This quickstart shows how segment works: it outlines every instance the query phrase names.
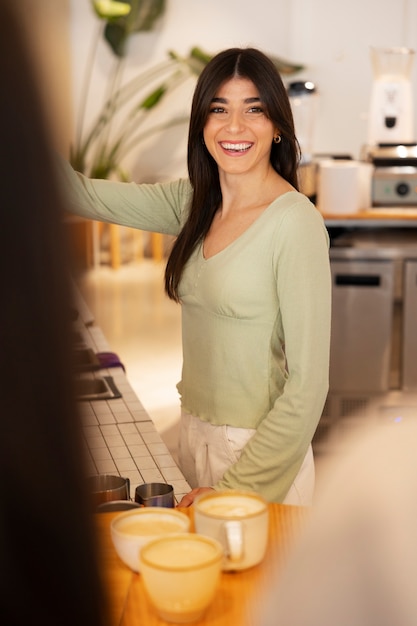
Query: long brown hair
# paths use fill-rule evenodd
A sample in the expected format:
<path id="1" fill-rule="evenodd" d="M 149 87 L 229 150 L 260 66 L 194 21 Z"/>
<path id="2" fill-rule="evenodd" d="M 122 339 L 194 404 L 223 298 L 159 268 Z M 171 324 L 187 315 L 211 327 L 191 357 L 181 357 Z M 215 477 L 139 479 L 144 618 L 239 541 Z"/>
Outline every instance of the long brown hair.
<path id="1" fill-rule="evenodd" d="M 294 129 L 293 116 L 285 87 L 278 71 L 273 63 L 265 54 L 254 48 L 232 48 L 217 54 L 207 65 L 200 75 L 193 97 L 188 138 L 188 172 L 193 191 L 188 218 L 174 244 L 166 266 L 165 277 L 165 291 L 172 300 L 179 301 L 178 288 L 184 267 L 196 246 L 207 234 L 215 214 L 221 203 L 222 197 L 217 164 L 208 151 L 203 141 L 203 133 L 212 100 L 223 83 L 234 77 L 248 78 L 257 88 L 268 117 L 280 131 L 282 141 L 278 144 L 272 142 L 270 160 L 275 170 L 298 190 L 297 172 L 300 152 Z"/>

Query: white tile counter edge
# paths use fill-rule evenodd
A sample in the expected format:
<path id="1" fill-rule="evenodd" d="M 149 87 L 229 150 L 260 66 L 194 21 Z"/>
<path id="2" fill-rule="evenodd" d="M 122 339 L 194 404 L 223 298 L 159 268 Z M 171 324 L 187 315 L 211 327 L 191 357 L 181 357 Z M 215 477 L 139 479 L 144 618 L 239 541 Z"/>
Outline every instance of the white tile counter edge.
<path id="1" fill-rule="evenodd" d="M 112 367 L 98 370 L 94 372 L 83 373 L 81 377 L 96 378 L 111 376 L 122 397 L 107 400 L 79 401 L 87 453 L 89 474 L 98 474 L 103 473 L 120 475 L 130 479 L 131 496 L 133 500 L 136 486 L 145 482 L 164 482 L 173 485 L 176 502 L 191 489 L 163 440 L 156 429 L 152 420 L 132 388 L 122 367 Z M 94 318 L 80 294 L 76 292 L 76 307 L 80 317 L 74 322 L 74 330 L 82 336 L 83 341 L 95 352 L 112 352 L 100 327 L 94 325 Z M 124 355 L 117 355 L 122 363 Z"/>

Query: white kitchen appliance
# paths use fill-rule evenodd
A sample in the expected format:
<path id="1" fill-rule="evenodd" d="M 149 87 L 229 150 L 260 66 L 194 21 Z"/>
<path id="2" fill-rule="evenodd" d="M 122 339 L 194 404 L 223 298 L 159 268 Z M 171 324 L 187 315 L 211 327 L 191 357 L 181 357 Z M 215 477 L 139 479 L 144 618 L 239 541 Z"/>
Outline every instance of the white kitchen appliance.
<path id="1" fill-rule="evenodd" d="M 415 140 L 413 125 L 413 102 L 410 76 L 414 58 L 415 51 L 405 47 L 391 47 L 383 48 L 371 47 L 371 58 L 374 77 L 371 95 L 368 130 L 368 145 L 376 145 L 382 143 L 396 144 L 413 142 Z"/>
<path id="2" fill-rule="evenodd" d="M 417 142 L 398 144 L 388 144 L 381 143 L 376 146 L 365 146 L 362 151 L 362 159 L 374 164 L 371 197 L 372 207 L 388 207 L 402 209 L 409 207 L 415 209 L 417 205 Z"/>

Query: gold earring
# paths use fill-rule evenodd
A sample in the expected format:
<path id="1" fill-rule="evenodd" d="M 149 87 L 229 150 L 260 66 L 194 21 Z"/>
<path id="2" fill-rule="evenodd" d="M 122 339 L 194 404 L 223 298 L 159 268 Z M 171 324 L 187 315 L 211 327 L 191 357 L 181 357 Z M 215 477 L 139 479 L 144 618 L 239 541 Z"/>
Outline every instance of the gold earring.
<path id="1" fill-rule="evenodd" d="M 274 143 L 278 144 L 280 143 L 282 139 L 281 135 L 277 134 L 279 135 L 274 136 L 273 139 Z"/>

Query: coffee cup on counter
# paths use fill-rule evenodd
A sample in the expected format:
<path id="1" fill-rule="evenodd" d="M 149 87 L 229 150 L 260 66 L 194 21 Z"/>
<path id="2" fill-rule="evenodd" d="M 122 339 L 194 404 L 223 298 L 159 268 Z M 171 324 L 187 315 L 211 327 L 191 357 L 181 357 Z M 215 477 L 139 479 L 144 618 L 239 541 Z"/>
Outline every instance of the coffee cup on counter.
<path id="1" fill-rule="evenodd" d="M 185 514 L 175 509 L 169 509 L 162 507 L 141 507 L 117 515 L 111 522 L 110 529 L 112 542 L 120 559 L 135 572 L 139 572 L 139 554 L 142 548 L 150 541 L 168 534 L 188 533 L 190 529 L 190 518 Z"/>
<path id="2" fill-rule="evenodd" d="M 174 490 L 172 485 L 164 483 L 159 483 L 156 482 L 152 483 L 144 483 L 136 487 L 135 492 L 135 501 L 141 505 L 147 507 L 163 507 L 174 508 L 175 506 Z"/>
<path id="3" fill-rule="evenodd" d="M 268 538 L 269 517 L 268 504 L 260 495 L 250 492 L 229 490 L 220 492 L 207 492 L 197 497 L 194 503 L 194 521 L 196 533 L 212 537 L 220 542 L 224 549 L 223 570 L 243 570 L 258 564 L 265 556 Z"/>
<path id="4" fill-rule="evenodd" d="M 106 474 L 91 475 L 87 479 L 93 507 L 96 507 L 102 503 L 121 500 L 130 500 L 130 480 L 121 476 Z"/>
<path id="5" fill-rule="evenodd" d="M 211 538 L 193 533 L 162 537 L 147 543 L 142 549 L 140 555 L 140 569 L 145 589 L 150 600 L 161 619 L 173 623 L 189 623 L 199 621 L 213 600 L 219 584 L 223 555 L 223 549 L 220 543 Z"/>

